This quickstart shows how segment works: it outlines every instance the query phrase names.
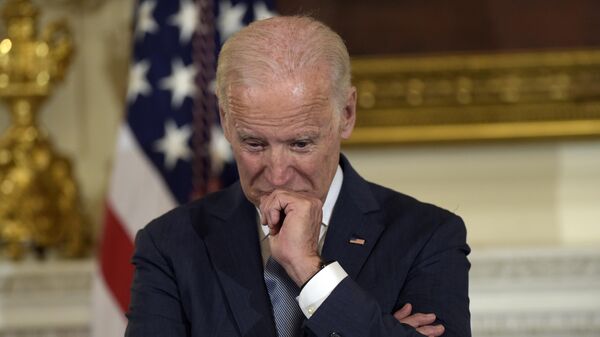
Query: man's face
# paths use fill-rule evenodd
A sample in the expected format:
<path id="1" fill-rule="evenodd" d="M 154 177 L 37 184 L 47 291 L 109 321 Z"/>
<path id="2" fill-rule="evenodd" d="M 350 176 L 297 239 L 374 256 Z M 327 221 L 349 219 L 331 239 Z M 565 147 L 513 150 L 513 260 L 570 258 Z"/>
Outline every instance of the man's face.
<path id="1" fill-rule="evenodd" d="M 349 94 L 346 106 L 341 112 L 334 111 L 328 82 L 316 71 L 299 79 L 287 79 L 255 87 L 234 88 L 229 92 L 228 103 L 229 111 L 221 114 L 226 137 L 231 144 L 238 167 L 242 189 L 249 200 L 258 206 L 262 197 L 277 189 L 298 192 L 324 201 L 332 179 L 338 164 L 341 140 L 349 137 L 354 126 L 356 93 L 354 87 Z"/>

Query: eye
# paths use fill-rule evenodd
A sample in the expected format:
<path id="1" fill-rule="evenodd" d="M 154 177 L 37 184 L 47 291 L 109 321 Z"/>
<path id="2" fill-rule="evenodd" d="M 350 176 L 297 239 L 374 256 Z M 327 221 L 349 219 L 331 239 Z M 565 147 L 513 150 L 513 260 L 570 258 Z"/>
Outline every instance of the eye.
<path id="1" fill-rule="evenodd" d="M 243 141 L 245 147 L 251 151 L 261 151 L 265 147 L 264 143 L 258 140 L 250 139 Z"/>
<path id="2" fill-rule="evenodd" d="M 251 147 L 260 147 L 261 145 L 260 143 L 256 142 L 248 142 L 247 145 Z"/>
<path id="3" fill-rule="evenodd" d="M 309 140 L 299 140 L 292 142 L 291 145 L 292 148 L 298 150 L 305 150 L 313 143 Z"/>
<path id="4" fill-rule="evenodd" d="M 304 141 L 297 141 L 299 142 L 295 142 L 294 141 L 293 146 L 300 148 L 303 148 L 307 146 L 308 146 L 308 142 Z"/>

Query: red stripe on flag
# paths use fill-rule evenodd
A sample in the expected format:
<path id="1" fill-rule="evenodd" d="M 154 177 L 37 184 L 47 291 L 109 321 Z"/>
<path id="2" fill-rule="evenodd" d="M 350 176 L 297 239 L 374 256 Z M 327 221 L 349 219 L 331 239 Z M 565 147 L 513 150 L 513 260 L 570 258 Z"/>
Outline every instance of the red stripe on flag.
<path id="1" fill-rule="evenodd" d="M 100 246 L 100 264 L 103 277 L 108 287 L 119 304 L 121 310 L 125 313 L 128 308 L 130 300 L 130 288 L 133 278 L 134 266 L 129 262 L 135 248 L 132 240 L 128 235 L 123 226 L 110 207 L 106 207 L 104 230 Z"/>

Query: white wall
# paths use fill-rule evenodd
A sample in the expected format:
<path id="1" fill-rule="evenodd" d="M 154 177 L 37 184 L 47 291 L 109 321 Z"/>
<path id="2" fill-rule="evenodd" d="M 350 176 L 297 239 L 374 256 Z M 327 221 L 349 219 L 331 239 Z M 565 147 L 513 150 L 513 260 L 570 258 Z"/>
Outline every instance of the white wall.
<path id="1" fill-rule="evenodd" d="M 570 243 L 583 243 L 600 245 L 600 141 L 577 142 L 561 143 L 557 148 L 559 157 L 558 178 L 557 190 L 559 205 L 558 214 L 558 220 L 560 227 L 560 236 L 563 242 Z"/>
<path id="2" fill-rule="evenodd" d="M 473 144 L 456 144 L 367 148 L 348 148 L 344 151 L 352 161 L 355 167 L 369 179 L 413 196 L 419 199 L 437 204 L 461 215 L 467 224 L 470 244 L 476 246 L 529 245 L 567 245 L 600 243 L 600 140 L 556 140 L 554 141 L 516 142 Z"/>

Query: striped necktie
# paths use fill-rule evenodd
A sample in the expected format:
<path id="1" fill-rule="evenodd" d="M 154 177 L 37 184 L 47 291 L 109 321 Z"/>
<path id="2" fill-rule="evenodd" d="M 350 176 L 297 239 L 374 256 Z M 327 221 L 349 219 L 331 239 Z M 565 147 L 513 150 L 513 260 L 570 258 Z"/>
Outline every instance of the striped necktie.
<path id="1" fill-rule="evenodd" d="M 301 336 L 301 325 L 304 317 L 295 298 L 299 295 L 300 289 L 287 274 L 284 268 L 270 256 L 264 269 L 264 277 L 266 286 L 271 300 L 276 327 L 279 337 L 296 337 Z"/>

